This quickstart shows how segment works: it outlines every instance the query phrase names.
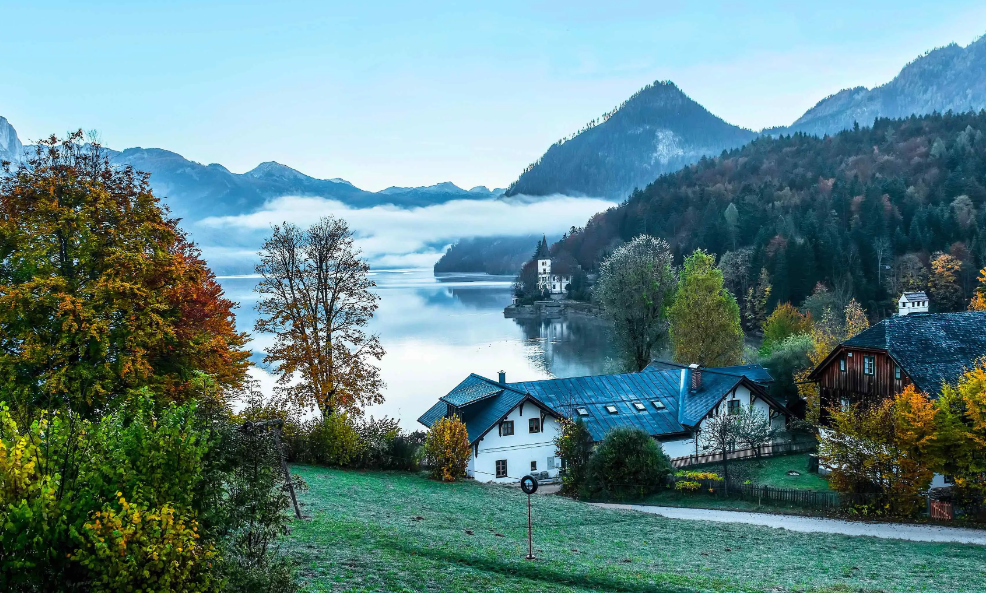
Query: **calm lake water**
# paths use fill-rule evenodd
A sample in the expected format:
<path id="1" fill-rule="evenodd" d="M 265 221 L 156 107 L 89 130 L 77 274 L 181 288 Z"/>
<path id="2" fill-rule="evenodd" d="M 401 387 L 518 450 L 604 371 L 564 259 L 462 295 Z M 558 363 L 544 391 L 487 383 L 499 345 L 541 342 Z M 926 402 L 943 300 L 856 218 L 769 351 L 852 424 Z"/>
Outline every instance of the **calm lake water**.
<path id="1" fill-rule="evenodd" d="M 499 370 L 505 371 L 508 381 L 534 380 L 552 377 L 569 377 L 603 373 L 613 353 L 610 328 L 593 319 L 549 320 L 513 320 L 503 318 L 503 308 L 510 304 L 512 278 L 503 276 L 473 275 L 452 275 L 435 277 L 430 269 L 380 270 L 372 272 L 381 301 L 370 330 L 379 335 L 387 353 L 380 365 L 386 386 L 384 404 L 368 409 L 369 415 L 398 417 L 404 427 L 411 430 L 419 428 L 416 419 L 471 372 L 495 379 Z M 253 333 L 256 277 L 224 277 L 219 279 L 229 298 L 242 303 L 237 315 L 238 329 Z M 255 334 L 250 345 L 254 350 L 254 360 L 258 365 L 263 356 L 260 352 L 273 341 L 271 335 Z M 273 389 L 273 378 L 259 369 L 254 372 L 265 391 Z"/>

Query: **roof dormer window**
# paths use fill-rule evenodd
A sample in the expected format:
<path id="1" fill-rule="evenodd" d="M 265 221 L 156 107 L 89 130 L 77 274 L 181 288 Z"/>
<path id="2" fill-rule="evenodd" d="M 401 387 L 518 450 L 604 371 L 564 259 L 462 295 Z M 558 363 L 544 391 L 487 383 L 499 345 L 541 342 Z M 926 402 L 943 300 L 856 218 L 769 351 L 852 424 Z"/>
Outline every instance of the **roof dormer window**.
<path id="1" fill-rule="evenodd" d="M 614 405 L 606 405 L 605 408 L 606 411 L 611 414 L 617 414 L 618 410 L 616 406 Z"/>
<path id="2" fill-rule="evenodd" d="M 653 400 L 652 403 L 655 409 L 662 410 L 666 408 L 666 407 L 661 401 L 657 400 Z"/>
<path id="3" fill-rule="evenodd" d="M 576 411 L 579 416 L 588 416 L 589 412 L 587 408 L 583 407 L 580 407 L 576 408 Z"/>
<path id="4" fill-rule="evenodd" d="M 634 402 L 634 407 L 639 411 L 644 411 L 646 408 L 644 404 L 640 402 Z"/>

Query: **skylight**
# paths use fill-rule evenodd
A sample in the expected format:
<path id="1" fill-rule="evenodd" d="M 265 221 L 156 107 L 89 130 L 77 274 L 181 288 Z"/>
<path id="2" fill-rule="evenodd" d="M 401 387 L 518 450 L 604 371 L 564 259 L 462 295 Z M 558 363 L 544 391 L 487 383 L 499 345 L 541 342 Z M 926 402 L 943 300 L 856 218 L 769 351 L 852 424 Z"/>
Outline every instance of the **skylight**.
<path id="1" fill-rule="evenodd" d="M 639 411 L 644 411 L 646 408 L 644 404 L 640 402 L 634 402 L 634 407 Z"/>
<path id="2" fill-rule="evenodd" d="M 618 412 L 617 407 L 613 405 L 606 405 L 605 407 L 606 411 L 610 413 L 611 414 L 617 414 Z"/>
<path id="3" fill-rule="evenodd" d="M 583 407 L 580 407 L 576 408 L 576 411 L 579 416 L 588 416 L 589 412 L 587 408 Z"/>
<path id="4" fill-rule="evenodd" d="M 661 401 L 657 400 L 653 400 L 652 403 L 655 408 L 659 410 L 664 409 L 665 409 L 665 406 Z"/>

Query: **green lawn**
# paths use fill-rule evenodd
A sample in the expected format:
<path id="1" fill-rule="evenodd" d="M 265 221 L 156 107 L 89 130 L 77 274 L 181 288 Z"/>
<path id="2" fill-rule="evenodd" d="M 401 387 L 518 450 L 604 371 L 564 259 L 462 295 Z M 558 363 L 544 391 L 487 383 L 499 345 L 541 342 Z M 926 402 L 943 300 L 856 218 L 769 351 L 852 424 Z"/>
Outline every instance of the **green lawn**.
<path id="1" fill-rule="evenodd" d="M 303 510 L 312 519 L 294 523 L 284 551 L 295 559 L 308 591 L 648 591 L 652 592 L 915 591 L 965 592 L 982 590 L 986 577 L 986 548 L 965 545 L 916 543 L 832 535 L 802 534 L 754 526 L 678 521 L 647 514 L 603 510 L 556 496 L 534 495 L 536 561 L 526 561 L 526 497 L 516 489 L 470 483 L 440 484 L 415 475 L 397 473 L 351 472 L 296 465 L 293 469 L 307 481 L 311 489 L 302 495 Z"/>
<path id="2" fill-rule="evenodd" d="M 808 454 L 794 454 L 777 457 L 764 458 L 759 461 L 750 459 L 728 463 L 731 472 L 738 470 L 739 475 L 757 485 L 764 485 L 775 488 L 812 490 L 825 491 L 830 490 L 827 480 L 815 473 L 808 473 Z M 704 468 L 719 473 L 721 469 L 721 465 L 709 465 Z M 801 475 L 795 476 L 788 475 L 787 471 L 796 471 Z"/>

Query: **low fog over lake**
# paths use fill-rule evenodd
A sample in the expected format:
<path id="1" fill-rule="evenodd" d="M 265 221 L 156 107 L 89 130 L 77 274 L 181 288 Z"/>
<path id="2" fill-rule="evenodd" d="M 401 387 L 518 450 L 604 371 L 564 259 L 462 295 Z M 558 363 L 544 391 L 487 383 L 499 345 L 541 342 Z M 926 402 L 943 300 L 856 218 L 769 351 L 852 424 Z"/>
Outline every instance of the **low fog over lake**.
<path id="1" fill-rule="evenodd" d="M 567 377 L 603 373 L 613 355 L 609 328 L 596 320 L 579 318 L 567 320 L 516 320 L 503 318 L 503 308 L 512 302 L 512 277 L 462 274 L 436 277 L 429 268 L 394 270 L 374 270 L 372 274 L 380 299 L 380 307 L 370 326 L 371 331 L 379 334 L 387 353 L 381 363 L 382 375 L 387 384 L 384 404 L 368 408 L 367 415 L 398 417 L 404 427 L 414 430 L 420 427 L 416 421 L 421 414 L 471 372 L 495 379 L 499 370 L 505 371 L 508 381 L 534 380 L 550 377 Z M 228 297 L 242 304 L 237 314 L 237 329 L 252 333 L 253 360 L 259 365 L 263 357 L 261 350 L 271 343 L 272 336 L 253 333 L 256 277 L 230 276 L 219 278 Z M 274 388 L 273 378 L 260 368 L 253 371 L 267 394 Z"/>

